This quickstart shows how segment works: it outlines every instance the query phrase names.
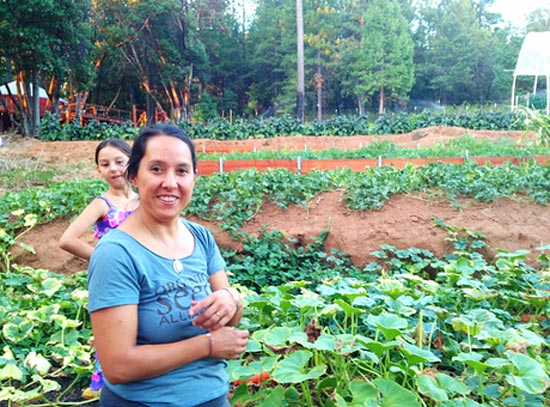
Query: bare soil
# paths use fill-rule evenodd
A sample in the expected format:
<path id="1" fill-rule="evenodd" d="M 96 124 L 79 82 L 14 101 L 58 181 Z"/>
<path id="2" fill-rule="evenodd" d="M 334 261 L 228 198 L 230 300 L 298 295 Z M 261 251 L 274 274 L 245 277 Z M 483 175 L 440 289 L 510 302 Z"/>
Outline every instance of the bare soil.
<path id="1" fill-rule="evenodd" d="M 276 229 L 305 244 L 324 230 L 329 230 L 326 246 L 328 250 L 334 248 L 350 254 L 355 265 L 361 267 L 373 260 L 372 253 L 385 244 L 394 246 L 399 249 L 417 248 L 430 250 L 438 256 L 451 251 L 451 245 L 444 240 L 449 235 L 434 224 L 434 216 L 450 225 L 484 233 L 489 246 L 485 253 L 490 260 L 499 248 L 511 252 L 521 249 L 530 249 L 529 262 L 534 264 L 540 252 L 535 249 L 550 243 L 550 207 L 538 205 L 521 196 L 503 198 L 489 204 L 467 199 L 462 200 L 460 209 L 451 206 L 446 198 L 420 194 L 394 195 L 380 210 L 359 212 L 348 209 L 342 201 L 343 191 L 334 191 L 313 197 L 307 208 L 293 206 L 283 211 L 269 202 L 265 203 L 255 216 L 244 225 L 243 230 L 256 234 L 261 228 Z M 261 148 L 333 148 L 352 149 L 382 139 L 407 147 L 428 146 L 468 134 L 474 137 L 495 140 L 510 138 L 520 143 L 526 141 L 518 131 L 475 131 L 453 127 L 432 127 L 400 135 L 339 137 L 286 137 L 258 140 L 232 141 L 194 140 L 198 150 L 219 144 L 236 146 L 251 145 Z M 17 263 L 64 273 L 86 269 L 87 263 L 57 248 L 57 240 L 69 223 L 69 219 L 59 219 L 47 224 L 38 226 L 22 236 L 20 240 L 36 249 L 36 254 L 15 252 Z M 8 140 L 7 146 L 0 150 L 0 154 L 22 159 L 31 159 L 59 166 L 78 163 L 89 163 L 85 170 L 94 173 L 93 156 L 97 141 L 43 142 L 35 140 Z M 240 243 L 233 240 L 215 223 L 193 218 L 211 229 L 222 248 L 241 250 Z M 85 238 L 93 243 L 93 237 L 89 233 Z"/>

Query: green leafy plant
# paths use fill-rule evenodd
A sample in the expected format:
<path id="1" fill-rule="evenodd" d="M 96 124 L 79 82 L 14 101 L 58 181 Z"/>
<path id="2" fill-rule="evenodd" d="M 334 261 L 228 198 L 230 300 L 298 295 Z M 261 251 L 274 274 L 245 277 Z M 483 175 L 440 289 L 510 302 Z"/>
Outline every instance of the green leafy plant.
<path id="1" fill-rule="evenodd" d="M 522 119 L 524 123 L 525 130 L 524 137 L 529 132 L 533 131 L 537 133 L 538 137 L 538 143 L 547 147 L 550 143 L 550 117 L 541 110 L 536 109 L 532 108 L 520 107 L 518 108 L 522 115 Z"/>
<path id="2" fill-rule="evenodd" d="M 324 278 L 337 274 L 350 275 L 359 275 L 359 270 L 354 267 L 348 255 L 335 250 L 329 253 L 325 250 L 324 243 L 329 231 L 324 232 L 319 236 L 311 238 L 311 242 L 305 242 L 290 238 L 286 238 L 282 232 L 275 230 L 269 231 L 263 228 L 256 236 L 243 234 L 239 237 L 243 245 L 243 250 L 238 253 L 224 253 L 228 263 L 227 271 L 231 273 L 232 279 L 237 283 L 258 289 L 263 287 L 280 285 L 287 281 L 306 281 L 310 285 L 315 286 Z"/>
<path id="3" fill-rule="evenodd" d="M 45 405 L 64 405 L 63 398 L 68 391 L 75 386 L 81 385 L 83 380 L 92 372 L 91 348 L 88 342 L 91 332 L 86 310 L 87 293 L 84 289 L 86 276 L 83 272 L 70 276 L 62 276 L 47 271 L 13 266 L 0 274 L 0 290 L 3 294 L 0 304 L 0 320 L 2 327 L 0 338 L 2 349 L 0 353 L 0 401 L 15 405 L 37 404 L 41 402 Z M 61 389 L 60 382 L 67 374 L 71 378 L 66 388 Z M 47 398 L 50 392 L 56 392 L 58 398 L 52 401 Z"/>
<path id="4" fill-rule="evenodd" d="M 403 406 L 434 406 L 495 405 L 548 406 L 544 395 L 550 386 L 547 352 L 540 350 L 549 347 L 544 335 L 548 327 L 537 319 L 526 325 L 520 317 L 525 312 L 550 312 L 547 301 L 518 308 L 518 300 L 548 287 L 548 276 L 524 264 L 519 255 L 505 252 L 491 265 L 477 256 L 475 241 L 483 241 L 482 234 L 464 231 L 471 239 L 468 245 L 458 243 L 456 249 L 443 260 L 435 261 L 430 254 L 412 249 L 405 254 L 388 246 L 379 255 L 385 273 L 362 280 L 335 276 L 310 289 L 300 282 L 266 288 L 260 293 L 244 289 L 247 314 L 243 322 L 253 333 L 244 359 L 229 363 L 229 371 L 237 386 L 232 401 L 235 405 L 269 406 L 274 400 L 281 405 L 332 406 Z M 240 381 L 265 369 L 267 379 L 256 387 Z M 424 267 L 414 266 L 418 260 L 420 264 L 435 263 L 437 267 L 436 279 L 426 276 Z M 449 227 L 454 243 L 460 240 L 457 230 Z"/>

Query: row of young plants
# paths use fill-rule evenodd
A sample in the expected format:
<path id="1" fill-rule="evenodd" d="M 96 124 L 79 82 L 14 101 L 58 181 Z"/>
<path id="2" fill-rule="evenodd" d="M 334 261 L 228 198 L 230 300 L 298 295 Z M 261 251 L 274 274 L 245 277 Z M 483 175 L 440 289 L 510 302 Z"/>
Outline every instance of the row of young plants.
<path id="1" fill-rule="evenodd" d="M 256 238 L 249 236 L 247 246 L 248 267 L 257 267 L 260 275 L 273 277 L 270 281 L 242 274 L 244 269 L 234 253 L 223 253 L 229 263 L 228 271 L 244 297 L 245 313 L 241 325 L 252 333 L 244 357 L 227 365 L 232 384 L 232 404 L 243 406 L 287 406 L 448 407 L 511 406 L 540 407 L 550 405 L 545 395 L 550 385 L 549 332 L 550 293 L 549 247 L 539 247 L 539 268 L 524 264 L 528 251 L 500 252 L 494 262 L 488 263 L 479 251 L 485 246 L 484 236 L 434 219 L 437 225 L 446 229 L 453 249 L 440 259 L 427 250 L 412 248 L 403 251 L 386 244 L 374 253 L 377 259 L 362 269 L 355 268 L 344 253 L 326 253 L 323 243 L 327 233 L 320 236 L 304 251 L 293 249 L 293 244 L 276 231 L 264 231 Z M 91 371 L 90 326 L 86 311 L 87 297 L 85 271 L 68 276 L 11 264 L 0 276 L 0 320 L 2 324 L 0 362 L 0 402 L 7 406 L 73 406 L 78 404 L 66 398 L 71 389 L 83 386 Z M 282 273 L 274 266 L 278 260 L 288 261 L 291 275 Z"/>
<path id="2" fill-rule="evenodd" d="M 260 172 L 253 169 L 217 174 L 207 177 L 198 177 L 193 200 L 187 210 L 188 214 L 223 222 L 228 229 L 239 227 L 255 213 L 265 198 L 270 199 L 282 208 L 292 204 L 305 205 L 311 197 L 321 192 L 345 188 L 345 202 L 352 209 L 358 210 L 375 209 L 381 207 L 391 194 L 418 191 L 439 191 L 447 194 L 451 200 L 457 196 L 467 196 L 489 202 L 500 196 L 510 196 L 516 193 L 522 193 L 542 204 L 548 203 L 549 187 L 548 167 L 539 165 L 535 162 L 528 161 L 519 166 L 509 164 L 502 166 L 480 166 L 471 161 L 461 165 L 434 163 L 424 167 L 409 166 L 402 169 L 390 167 L 368 168 L 363 172 L 355 172 L 345 169 L 330 171 L 316 171 L 300 175 L 281 168 Z M 102 187 L 102 180 L 88 179 L 83 181 L 51 182 L 46 186 L 7 193 L 0 200 L 0 225 L 8 230 L 16 230 L 22 226 L 22 219 L 14 219 L 9 214 L 19 209 L 24 201 L 24 210 L 37 216 L 39 224 L 59 216 L 65 217 L 82 210 Z"/>
<path id="3" fill-rule="evenodd" d="M 459 206 L 458 197 L 470 197 L 483 202 L 491 202 L 500 197 L 510 197 L 519 193 L 540 204 L 547 204 L 550 200 L 550 167 L 538 164 L 535 160 L 528 160 L 519 165 L 507 163 L 501 166 L 479 165 L 472 161 L 457 165 L 438 162 L 419 167 L 409 165 L 404 168 L 384 167 L 367 168 L 361 172 L 354 172 L 348 169 L 340 169 L 329 171 L 312 171 L 302 175 L 283 169 L 272 169 L 262 172 L 253 169 L 213 174 L 207 177 L 198 177 L 194 191 L 193 199 L 185 211 L 185 215 L 194 215 L 200 218 L 220 222 L 226 230 L 237 230 L 258 211 L 264 200 L 269 199 L 282 208 L 292 205 L 306 205 L 311 198 L 319 193 L 338 189 L 345 190 L 343 197 L 344 203 L 352 210 L 366 210 L 379 209 L 391 195 L 418 192 L 446 196 L 453 205 Z M 46 186 L 8 192 L 0 198 L 0 227 L 12 236 L 23 227 L 28 217 L 36 217 L 36 222 L 43 223 L 59 217 L 69 217 L 80 212 L 105 184 L 96 178 L 75 181 L 51 182 Z M 26 215 L 16 218 L 13 213 L 18 211 Z"/>
<path id="4" fill-rule="evenodd" d="M 455 138 L 443 143 L 437 143 L 431 146 L 405 147 L 393 144 L 390 136 L 385 140 L 380 140 L 364 145 L 359 144 L 353 149 L 342 149 L 332 148 L 316 151 L 306 147 L 292 150 L 287 148 L 272 150 L 263 150 L 259 144 L 257 151 L 247 152 L 234 152 L 224 153 L 208 152 L 208 147 L 204 153 L 199 150 L 199 160 L 212 160 L 217 161 L 221 159 L 228 160 L 295 160 L 299 158 L 305 160 L 353 159 L 376 158 L 381 157 L 385 159 L 398 158 L 433 158 L 456 157 L 519 157 L 546 156 L 550 155 L 550 145 L 535 143 L 519 144 L 511 139 L 503 138 L 498 140 L 478 139 L 468 134 Z"/>
<path id="5" fill-rule="evenodd" d="M 415 148 L 403 147 L 393 144 L 390 139 L 378 141 L 352 150 L 329 149 L 320 151 L 314 151 L 310 149 L 296 150 L 281 149 L 277 150 L 259 150 L 255 152 L 211 153 L 198 151 L 199 161 L 208 160 L 218 161 L 223 158 L 225 160 L 285 160 L 341 159 L 382 158 L 386 159 L 397 158 L 426 158 L 449 157 L 513 157 L 524 158 L 536 156 L 550 156 L 550 146 L 538 143 L 517 144 L 509 139 L 504 138 L 497 140 L 476 139 L 467 134 L 443 143 Z M 25 159 L 11 160 L 0 157 L 0 196 L 6 191 L 30 188 L 36 186 L 47 186 L 55 181 L 60 174 L 65 175 L 69 170 L 75 174 L 75 178 L 79 177 L 78 173 L 83 171 L 92 164 L 82 163 L 71 168 L 66 166 L 60 171 L 54 167 L 46 165 L 39 160 Z"/>
<path id="6" fill-rule="evenodd" d="M 302 123 L 293 118 L 288 117 L 244 120 L 246 119 L 229 120 L 221 118 L 202 123 L 193 123 L 182 121 L 177 123 L 191 137 L 195 139 L 238 140 L 270 138 L 280 136 L 294 136 L 298 135 L 317 136 L 345 136 L 407 133 L 417 129 L 434 126 L 454 126 L 477 130 L 528 130 L 527 115 L 521 111 L 512 112 L 508 111 L 442 112 L 424 111 L 416 114 L 399 113 L 380 116 L 373 120 L 366 117 L 339 116 L 325 120 Z M 45 115 L 41 121 L 40 132 L 42 141 L 98 140 L 113 137 L 133 139 L 139 130 L 133 127 L 131 123 L 118 125 L 110 125 L 93 121 L 83 128 L 76 122 L 62 125 L 54 115 Z"/>

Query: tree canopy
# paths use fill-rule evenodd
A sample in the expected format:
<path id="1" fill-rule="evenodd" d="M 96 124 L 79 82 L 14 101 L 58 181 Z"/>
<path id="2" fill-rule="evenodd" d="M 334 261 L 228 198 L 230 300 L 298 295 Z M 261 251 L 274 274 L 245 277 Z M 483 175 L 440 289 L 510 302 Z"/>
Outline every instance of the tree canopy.
<path id="1" fill-rule="evenodd" d="M 296 107 L 296 0 L 256 0 L 254 14 L 243 20 L 240 3 L 224 0 L 101 0 L 93 1 L 7 0 L 0 3 L 0 62 L 0 83 L 16 79 L 22 90 L 18 97 L 20 128 L 25 135 L 38 136 L 39 116 L 32 86 L 47 88 L 53 107 L 60 96 L 72 102 L 93 103 L 130 110 L 134 106 L 147 111 L 151 121 L 155 112 L 163 112 L 173 121 L 203 121 L 215 117 L 262 117 L 268 115 L 291 115 Z M 513 69 L 525 33 L 529 30 L 548 30 L 550 10 L 540 8 L 528 17 L 526 27 L 519 29 L 504 24 L 500 16 L 488 11 L 494 0 L 303 0 L 306 120 L 337 114 L 381 114 L 388 109 L 411 107 L 418 101 L 446 104 L 481 103 L 508 103 Z"/>

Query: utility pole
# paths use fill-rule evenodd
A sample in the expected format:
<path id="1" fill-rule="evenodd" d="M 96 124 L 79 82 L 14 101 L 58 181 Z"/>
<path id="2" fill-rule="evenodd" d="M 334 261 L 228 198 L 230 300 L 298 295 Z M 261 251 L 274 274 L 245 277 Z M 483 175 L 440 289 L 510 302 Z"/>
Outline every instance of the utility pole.
<path id="1" fill-rule="evenodd" d="M 304 121 L 304 95 L 305 91 L 304 68 L 304 40 L 303 17 L 303 7 L 302 0 L 296 0 L 297 33 L 297 106 L 296 111 L 297 115 L 297 119 L 300 123 Z"/>

